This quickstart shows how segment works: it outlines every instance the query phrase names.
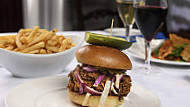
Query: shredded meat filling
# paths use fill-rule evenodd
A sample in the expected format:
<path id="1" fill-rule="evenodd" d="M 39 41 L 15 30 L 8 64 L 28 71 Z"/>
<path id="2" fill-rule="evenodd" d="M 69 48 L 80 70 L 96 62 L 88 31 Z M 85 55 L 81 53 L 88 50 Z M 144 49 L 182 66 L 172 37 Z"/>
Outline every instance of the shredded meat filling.
<path id="1" fill-rule="evenodd" d="M 80 86 L 75 76 L 76 73 L 79 72 L 79 74 L 84 83 L 86 83 L 89 87 L 93 88 L 98 91 L 102 92 L 104 89 L 105 84 L 107 79 L 114 75 L 112 75 L 104 72 L 105 76 L 104 77 L 101 81 L 99 85 L 97 87 L 93 87 L 93 85 L 98 77 L 103 74 L 102 72 L 98 71 L 94 72 L 90 72 L 86 71 L 80 67 L 79 65 L 74 69 L 76 70 L 71 71 L 69 75 L 67 76 L 70 77 L 69 83 L 68 84 L 68 88 L 73 91 L 78 92 L 80 88 Z M 119 96 L 127 96 L 127 95 L 130 91 L 131 84 L 131 80 L 129 76 L 127 75 L 126 74 L 122 80 L 121 79 L 120 86 L 120 91 L 116 89 L 119 94 Z M 110 95 L 115 96 L 115 95 L 111 90 L 109 94 Z M 85 89 L 83 93 L 86 94 L 86 93 Z"/>

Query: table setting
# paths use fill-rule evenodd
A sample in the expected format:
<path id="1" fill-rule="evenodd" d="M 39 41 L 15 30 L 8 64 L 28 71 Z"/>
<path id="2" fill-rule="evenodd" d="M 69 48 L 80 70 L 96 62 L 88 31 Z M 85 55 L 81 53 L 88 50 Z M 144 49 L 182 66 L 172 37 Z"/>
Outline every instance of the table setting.
<path id="1" fill-rule="evenodd" d="M 129 57 L 131 60 L 133 66 L 132 70 L 128 71 L 128 73 L 131 77 L 132 79 L 132 83 L 138 84 L 139 85 L 153 93 L 158 97 L 161 105 L 161 107 L 166 107 L 170 106 L 177 107 L 177 106 L 188 107 L 189 103 L 188 98 L 190 95 L 188 91 L 189 91 L 190 87 L 190 73 L 189 75 L 190 70 L 190 66 L 178 65 L 166 64 L 154 62 L 155 61 L 151 62 L 151 65 L 160 68 L 163 72 L 158 75 L 143 75 L 137 71 L 139 66 L 143 66 L 143 60 L 133 56 L 129 54 L 129 56 L 127 51 L 124 51 Z M 1 107 L 6 107 L 5 102 L 7 96 L 11 91 L 13 89 L 17 86 L 23 83 L 29 82 L 38 78 L 21 78 L 13 76 L 10 72 L 1 65 L 0 69 L 1 73 L 0 88 L 0 95 L 1 95 L 0 99 L 0 103 Z M 72 67 L 77 65 L 77 61 L 76 58 L 73 58 L 68 65 L 64 68 L 62 72 L 57 74 L 54 74 L 54 76 L 51 75 L 50 77 L 55 77 L 55 75 L 60 76 L 64 76 L 69 75 L 67 74 L 75 68 Z M 83 38 L 84 38 L 85 32 L 83 31 L 66 31 L 64 32 L 59 32 L 60 34 L 67 35 L 77 35 Z M 107 32 L 103 31 L 90 31 L 90 32 L 102 34 L 108 34 Z M 88 43 L 83 42 L 82 46 L 86 45 Z"/>
<path id="2" fill-rule="evenodd" d="M 190 107 L 189 99 L 190 95 L 190 58 L 189 54 L 190 46 L 190 41 L 188 38 L 181 36 L 180 31 L 175 32 L 165 33 L 160 30 L 165 24 L 166 19 L 169 6 L 167 0 L 115 0 L 120 18 L 123 23 L 124 27 L 114 27 L 114 19 L 112 19 L 111 28 L 99 30 L 65 31 L 59 31 L 56 29 L 48 30 L 40 28 L 40 26 L 34 26 L 33 29 L 27 28 L 21 28 L 18 32 L 6 33 L 0 33 L 0 107 L 79 107 L 83 106 L 112 107 Z M 133 28 L 134 21 L 138 28 Z"/>

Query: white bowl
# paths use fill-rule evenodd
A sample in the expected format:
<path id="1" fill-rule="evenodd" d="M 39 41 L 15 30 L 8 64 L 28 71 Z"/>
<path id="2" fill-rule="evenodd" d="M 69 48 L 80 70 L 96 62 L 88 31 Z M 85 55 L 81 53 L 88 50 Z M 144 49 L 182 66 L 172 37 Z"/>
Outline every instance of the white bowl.
<path id="1" fill-rule="evenodd" d="M 76 50 L 81 46 L 83 42 L 83 38 L 79 36 L 69 35 L 64 37 L 67 37 L 65 38 L 71 37 L 71 41 L 76 44 L 76 46 L 70 49 L 59 53 L 42 55 L 38 54 L 27 54 L 10 51 L 0 48 L 0 64 L 13 74 L 14 76 L 18 77 L 22 77 L 26 78 L 31 77 L 38 77 L 51 75 L 56 74 L 62 72 L 65 67 L 71 62 L 74 57 Z"/>

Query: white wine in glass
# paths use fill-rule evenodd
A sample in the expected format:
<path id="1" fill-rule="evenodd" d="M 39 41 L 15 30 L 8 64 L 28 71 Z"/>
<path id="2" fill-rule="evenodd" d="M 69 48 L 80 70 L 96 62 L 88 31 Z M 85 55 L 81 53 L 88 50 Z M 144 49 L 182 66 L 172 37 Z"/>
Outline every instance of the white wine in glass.
<path id="1" fill-rule="evenodd" d="M 125 28 L 126 28 L 126 38 L 129 42 L 130 40 L 129 34 L 130 32 L 130 27 L 134 22 L 134 15 L 133 4 L 133 0 L 116 0 L 118 12 L 121 19 L 123 23 Z"/>

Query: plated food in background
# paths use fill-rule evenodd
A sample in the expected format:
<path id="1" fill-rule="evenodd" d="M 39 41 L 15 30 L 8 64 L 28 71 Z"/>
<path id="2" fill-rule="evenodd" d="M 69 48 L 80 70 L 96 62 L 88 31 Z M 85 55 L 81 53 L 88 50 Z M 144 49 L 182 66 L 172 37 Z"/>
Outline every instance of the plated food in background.
<path id="1" fill-rule="evenodd" d="M 170 39 L 168 39 L 157 49 L 152 53 L 152 57 L 155 58 L 163 60 L 171 60 L 175 61 L 190 62 L 190 40 L 180 37 L 174 34 L 170 34 Z"/>
<path id="2" fill-rule="evenodd" d="M 62 35 L 56 35 L 57 30 L 55 29 L 51 31 L 48 31 L 44 29 L 39 29 L 39 26 L 37 26 L 33 28 L 35 29 L 23 29 L 19 30 L 18 34 L 16 35 L 4 36 L 0 36 L 0 48 L 1 48 L 12 51 L 17 52 L 31 54 L 48 54 L 61 52 L 69 49 L 77 45 L 71 42 L 71 38 L 66 38 Z"/>
<path id="3" fill-rule="evenodd" d="M 122 52 L 116 49 L 104 46 L 87 45 L 83 47 L 79 48 L 75 54 L 78 62 L 83 64 L 76 66 L 75 70 L 71 71 L 69 75 L 70 79 L 69 81 L 67 90 L 69 98 L 74 102 L 80 105 L 85 106 L 96 106 L 101 107 L 105 106 L 105 107 L 109 106 L 109 107 L 113 106 L 113 107 L 121 105 L 124 102 L 123 97 L 126 97 L 130 91 L 131 85 L 131 81 L 130 76 L 126 74 L 126 70 L 130 70 L 132 69 L 132 65 L 130 60 L 127 55 L 126 55 Z"/>

